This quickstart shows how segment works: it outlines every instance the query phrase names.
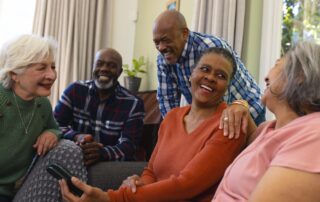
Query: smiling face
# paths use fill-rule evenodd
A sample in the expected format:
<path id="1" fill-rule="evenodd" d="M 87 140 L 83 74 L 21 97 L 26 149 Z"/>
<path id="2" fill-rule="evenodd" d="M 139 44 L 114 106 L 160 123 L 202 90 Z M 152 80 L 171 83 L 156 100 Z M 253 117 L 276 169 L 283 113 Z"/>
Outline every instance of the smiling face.
<path id="1" fill-rule="evenodd" d="M 41 97 L 49 96 L 51 92 L 51 88 L 55 80 L 57 75 L 54 62 L 52 54 L 49 57 L 39 62 L 30 64 L 26 67 L 25 71 L 20 74 L 15 73 L 11 71 L 11 78 L 13 82 L 12 88 L 14 92 L 24 100 L 30 100 L 36 97 L 43 96 Z"/>
<path id="2" fill-rule="evenodd" d="M 122 71 L 122 59 L 119 53 L 112 49 L 105 49 L 100 51 L 96 54 L 93 71 L 93 78 L 97 87 L 102 90 L 106 90 L 109 89 L 115 85 L 117 80 L 120 75 Z"/>
<path id="3" fill-rule="evenodd" d="M 176 28 L 170 29 L 162 29 L 158 27 L 157 26 L 154 30 L 153 35 L 153 40 L 157 50 L 162 54 L 165 60 L 168 64 L 176 64 L 181 55 L 188 35 L 187 34 L 187 29 L 180 29 Z"/>
<path id="4" fill-rule="evenodd" d="M 283 58 L 277 60 L 274 66 L 270 70 L 268 74 L 265 78 L 266 88 L 262 97 L 262 103 L 266 106 L 272 111 L 273 106 L 279 101 L 279 96 L 281 95 L 285 81 L 281 77 L 284 66 L 285 59 Z"/>
<path id="5" fill-rule="evenodd" d="M 216 106 L 222 99 L 224 95 L 229 83 L 232 76 L 233 68 L 232 63 L 221 54 L 213 53 L 207 53 L 201 57 L 190 78 L 192 90 L 192 103 L 196 103 L 205 106 Z"/>
<path id="6" fill-rule="evenodd" d="M 153 28 L 153 40 L 157 50 L 162 54 L 165 60 L 169 64 L 176 64 L 181 55 L 187 40 L 189 32 L 186 25 L 184 17 L 178 12 L 172 11 L 166 11 L 159 16 L 156 21 Z"/>

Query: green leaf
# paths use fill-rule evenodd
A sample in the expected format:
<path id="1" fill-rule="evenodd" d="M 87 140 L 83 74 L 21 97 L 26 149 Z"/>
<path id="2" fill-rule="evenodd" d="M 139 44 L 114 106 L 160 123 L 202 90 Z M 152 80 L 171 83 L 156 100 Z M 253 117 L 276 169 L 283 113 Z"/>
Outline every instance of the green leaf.
<path id="1" fill-rule="evenodd" d="M 147 71 L 141 68 L 146 65 L 145 60 L 144 62 L 144 58 L 145 57 L 141 56 L 137 59 L 132 59 L 132 64 L 131 68 L 128 64 L 124 64 L 123 67 L 124 71 L 127 75 L 128 76 L 136 77 L 138 73 L 147 73 Z"/>

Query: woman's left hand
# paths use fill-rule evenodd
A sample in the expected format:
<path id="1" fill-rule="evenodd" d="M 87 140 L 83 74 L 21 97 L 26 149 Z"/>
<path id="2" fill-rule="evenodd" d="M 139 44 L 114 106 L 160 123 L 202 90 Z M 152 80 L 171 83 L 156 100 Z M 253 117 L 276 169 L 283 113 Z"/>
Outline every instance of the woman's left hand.
<path id="1" fill-rule="evenodd" d="M 65 180 L 59 180 L 62 196 L 64 201 L 69 202 L 93 202 L 91 201 L 98 202 L 109 202 L 110 200 L 108 194 L 100 189 L 86 184 L 75 177 L 71 177 L 71 181 L 75 186 L 83 191 L 83 193 L 81 197 L 80 198 L 71 193 Z"/>
<path id="2" fill-rule="evenodd" d="M 243 106 L 243 105 L 236 104 L 232 104 L 229 106 L 224 110 L 220 119 L 220 123 L 219 128 L 224 130 L 224 136 L 226 136 L 230 138 L 230 139 L 235 138 L 239 138 L 242 129 L 243 134 L 247 134 L 247 130 L 248 124 L 250 118 L 250 114 L 249 109 Z"/>
<path id="3" fill-rule="evenodd" d="M 137 187 L 145 185 L 143 181 L 142 181 L 140 176 L 136 175 L 132 175 L 132 176 L 127 177 L 122 183 L 121 187 L 126 187 L 130 188 L 133 193 L 135 193 L 137 189 Z"/>
<path id="4" fill-rule="evenodd" d="M 48 151 L 52 149 L 57 145 L 58 141 L 58 137 L 53 133 L 48 131 L 44 131 L 37 139 L 36 143 L 32 146 L 37 149 L 37 154 L 39 155 L 43 155 L 47 153 Z"/>

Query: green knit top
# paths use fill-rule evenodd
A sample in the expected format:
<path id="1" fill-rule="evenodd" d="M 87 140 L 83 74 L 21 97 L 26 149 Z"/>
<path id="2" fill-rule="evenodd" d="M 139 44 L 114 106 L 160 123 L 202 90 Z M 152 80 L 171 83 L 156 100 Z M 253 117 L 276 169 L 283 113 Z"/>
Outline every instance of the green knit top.
<path id="1" fill-rule="evenodd" d="M 13 93 L 10 89 L 5 89 L 0 83 L 0 195 L 14 196 L 14 183 L 18 180 L 25 174 L 36 152 L 36 151 L 33 147 L 38 137 L 45 131 L 50 131 L 57 135 L 60 139 L 60 132 L 57 124 L 53 117 L 51 104 L 47 98 L 41 96 L 30 101 L 26 101 L 17 96 L 15 101 Z M 28 133 L 26 135 L 26 129 L 28 129 Z M 30 121 L 30 125 L 28 128 L 27 126 Z"/>

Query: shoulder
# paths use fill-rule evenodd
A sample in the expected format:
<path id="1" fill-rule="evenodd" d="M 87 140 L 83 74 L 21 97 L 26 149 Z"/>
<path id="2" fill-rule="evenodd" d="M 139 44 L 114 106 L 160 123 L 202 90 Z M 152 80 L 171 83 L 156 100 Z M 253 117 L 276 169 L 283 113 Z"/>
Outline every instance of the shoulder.
<path id="1" fill-rule="evenodd" d="M 143 104 L 143 103 L 142 99 L 135 95 L 127 89 L 122 86 L 120 84 L 116 87 L 115 96 L 116 94 L 116 99 L 121 100 L 124 102 L 133 102 L 139 104 Z"/>
<path id="2" fill-rule="evenodd" d="M 301 136 L 301 135 L 305 136 L 309 136 L 313 134 L 319 137 L 320 139 L 320 131 L 319 133 L 320 127 L 320 112 L 315 112 L 298 118 L 289 123 L 287 127 L 283 127 L 283 132 L 291 132 L 295 131 L 295 133 L 289 137 L 294 136 Z"/>
<path id="3" fill-rule="evenodd" d="M 273 160 L 272 165 L 284 166 L 297 169 L 313 172 L 320 172 L 320 156 L 315 154 L 319 147 L 320 143 L 320 112 L 317 112 L 301 117 L 293 121 L 288 125 L 278 132 L 274 138 L 274 141 L 280 142 L 279 150 L 277 150 L 277 155 Z M 312 156 L 312 161 L 308 160 Z"/>
<path id="4" fill-rule="evenodd" d="M 40 108 L 42 105 L 44 109 L 47 110 L 52 108 L 52 106 L 48 98 L 46 97 L 40 97 L 36 98 L 37 107 Z"/>
<path id="5" fill-rule="evenodd" d="M 194 39 L 194 43 L 197 44 L 199 44 L 199 47 L 203 48 L 214 47 L 228 48 L 230 47 L 228 43 L 224 40 L 218 37 L 211 35 L 196 32 L 192 32 L 191 35 Z"/>
<path id="6" fill-rule="evenodd" d="M 80 88 L 88 88 L 93 85 L 93 81 L 91 80 L 80 80 L 75 82 L 74 82 L 70 84 L 69 84 L 67 88 L 69 89 Z"/>
<path id="7" fill-rule="evenodd" d="M 264 129 L 271 126 L 271 125 L 275 124 L 275 121 L 273 120 L 271 121 L 266 121 L 260 124 L 259 123 L 259 127 L 258 125 L 257 128 L 255 132 L 255 133 L 260 134 L 262 131 Z"/>
<path id="8" fill-rule="evenodd" d="M 84 92 L 88 92 L 89 89 L 93 88 L 94 84 L 95 83 L 91 80 L 87 80 L 85 81 L 77 81 L 72 83 L 68 85 L 66 89 L 64 90 L 64 94 L 69 94 L 69 95 L 74 93 L 79 94 L 84 94 Z"/>

